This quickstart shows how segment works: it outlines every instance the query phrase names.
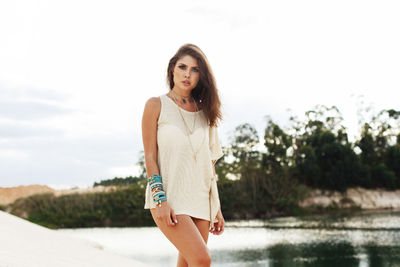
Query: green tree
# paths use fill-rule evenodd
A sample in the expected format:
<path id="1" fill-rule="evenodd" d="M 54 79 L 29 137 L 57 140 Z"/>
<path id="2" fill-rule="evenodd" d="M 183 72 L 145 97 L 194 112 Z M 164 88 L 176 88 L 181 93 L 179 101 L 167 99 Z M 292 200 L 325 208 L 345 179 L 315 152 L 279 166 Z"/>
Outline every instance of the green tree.
<path id="1" fill-rule="evenodd" d="M 269 207 L 266 211 L 271 214 L 287 213 L 292 209 L 297 207 L 299 200 L 305 197 L 307 193 L 307 188 L 302 185 L 300 185 L 293 175 L 293 137 L 287 133 L 277 124 L 269 118 L 266 126 L 264 138 L 264 143 L 266 150 L 262 158 L 263 177 L 261 181 L 261 188 L 265 193 L 260 201 L 264 207 Z"/>
<path id="2" fill-rule="evenodd" d="M 366 170 L 366 184 L 363 186 L 372 188 L 381 187 L 391 189 L 400 188 L 400 177 L 397 162 L 399 161 L 398 157 L 397 148 L 399 141 L 400 121 L 400 112 L 393 109 L 381 110 L 378 114 L 373 116 L 369 122 L 365 122 L 362 129 L 360 139 L 356 141 L 356 145 L 361 151 L 361 160 Z"/>
<path id="3" fill-rule="evenodd" d="M 295 164 L 296 164 L 292 171 L 299 181 L 311 187 L 322 188 L 343 191 L 349 186 L 355 185 L 355 181 L 359 182 L 362 178 L 364 173 L 361 162 L 355 153 L 352 144 L 348 141 L 348 137 L 345 128 L 342 124 L 343 118 L 336 106 L 329 107 L 318 105 L 315 109 L 306 112 L 306 122 L 294 121 L 296 130 L 294 151 L 293 155 Z"/>
<path id="4" fill-rule="evenodd" d="M 236 127 L 233 134 L 230 139 L 231 143 L 227 156 L 231 158 L 229 171 L 231 175 L 238 178 L 236 185 L 237 189 L 235 191 L 238 195 L 241 205 L 241 210 L 248 210 L 248 213 L 254 214 L 258 214 L 259 206 L 258 200 L 261 198 L 260 181 L 261 174 L 260 161 L 260 153 L 257 146 L 259 145 L 259 138 L 256 129 L 247 122 Z"/>

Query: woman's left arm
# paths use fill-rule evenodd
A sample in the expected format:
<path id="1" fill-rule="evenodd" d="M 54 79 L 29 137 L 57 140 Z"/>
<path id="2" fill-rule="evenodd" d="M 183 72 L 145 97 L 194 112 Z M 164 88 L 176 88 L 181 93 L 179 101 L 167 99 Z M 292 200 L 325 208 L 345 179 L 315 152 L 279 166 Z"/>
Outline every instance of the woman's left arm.
<path id="1" fill-rule="evenodd" d="M 225 221 L 222 214 L 221 207 L 221 205 L 217 213 L 216 217 L 218 221 L 219 222 L 214 223 L 214 227 L 210 230 L 211 233 L 215 235 L 219 235 L 223 233 L 225 224 Z M 213 174 L 215 177 L 216 173 L 215 170 L 215 166 L 216 160 L 212 160 L 213 170 Z"/>

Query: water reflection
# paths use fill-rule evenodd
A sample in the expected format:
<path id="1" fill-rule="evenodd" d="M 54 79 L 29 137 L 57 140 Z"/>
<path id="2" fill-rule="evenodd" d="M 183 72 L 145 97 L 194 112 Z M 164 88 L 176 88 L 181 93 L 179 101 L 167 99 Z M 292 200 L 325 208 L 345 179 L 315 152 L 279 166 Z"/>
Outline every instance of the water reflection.
<path id="1" fill-rule="evenodd" d="M 391 266 L 400 266 L 400 249 L 399 247 L 387 246 L 366 246 L 365 249 L 368 256 L 369 264 L 368 266 L 372 267 Z"/>
<path id="2" fill-rule="evenodd" d="M 336 267 L 372 267 L 395 266 L 400 266 L 400 251 L 399 247 L 375 246 L 371 245 L 357 248 L 346 242 L 334 243 L 329 242 L 294 245 L 290 244 L 279 244 L 263 249 L 232 251 L 218 251 L 218 253 L 212 253 L 214 266 L 259 266 L 282 267 L 309 267 L 313 266 Z"/>
<path id="3" fill-rule="evenodd" d="M 213 260 L 212 266 L 280 266 L 284 267 L 299 266 L 365 267 L 373 267 L 400 266 L 400 212 L 388 212 L 384 213 L 368 213 L 334 216 L 289 217 L 263 221 L 259 220 L 229 222 L 222 237 L 210 235 L 208 244 Z M 106 249 L 111 250 L 119 254 L 137 259 L 155 266 L 176 266 L 177 251 L 156 227 L 141 227 L 139 228 L 99 228 L 59 230 L 78 236 L 98 242 Z M 156 257 L 152 251 L 154 240 L 157 240 L 158 251 Z"/>
<path id="4" fill-rule="evenodd" d="M 284 267 L 299 266 L 324 266 L 328 267 L 349 266 L 358 266 L 358 260 L 356 257 L 357 254 L 353 246 L 349 243 L 344 242 L 338 243 L 333 243 L 327 242 L 325 243 L 311 244 L 291 245 L 289 244 L 273 246 L 267 250 L 269 251 L 270 266 Z"/>

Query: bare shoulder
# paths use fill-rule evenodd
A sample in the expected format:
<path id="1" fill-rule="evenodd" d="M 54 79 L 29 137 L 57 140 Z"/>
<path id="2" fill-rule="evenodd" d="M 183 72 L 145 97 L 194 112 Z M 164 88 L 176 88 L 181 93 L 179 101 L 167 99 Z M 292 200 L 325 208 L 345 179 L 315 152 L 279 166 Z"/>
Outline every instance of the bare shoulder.
<path id="1" fill-rule="evenodd" d="M 146 103 L 146 104 L 150 103 L 148 104 L 154 105 L 156 104 L 161 105 L 161 102 L 160 97 L 152 97 L 148 99 Z"/>
<path id="2" fill-rule="evenodd" d="M 161 101 L 159 97 L 152 97 L 148 99 L 145 104 L 145 108 L 144 112 L 150 115 L 158 117 L 160 113 L 161 107 Z"/>

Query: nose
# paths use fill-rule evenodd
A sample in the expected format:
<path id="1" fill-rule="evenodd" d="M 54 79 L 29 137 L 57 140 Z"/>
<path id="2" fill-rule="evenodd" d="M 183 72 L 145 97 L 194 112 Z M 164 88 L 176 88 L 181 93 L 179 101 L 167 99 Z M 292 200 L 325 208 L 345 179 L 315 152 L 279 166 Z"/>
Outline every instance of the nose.
<path id="1" fill-rule="evenodd" d="M 184 73 L 184 77 L 187 78 L 191 77 L 190 76 L 190 71 L 185 71 Z"/>

